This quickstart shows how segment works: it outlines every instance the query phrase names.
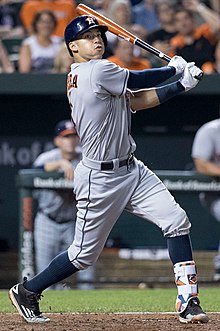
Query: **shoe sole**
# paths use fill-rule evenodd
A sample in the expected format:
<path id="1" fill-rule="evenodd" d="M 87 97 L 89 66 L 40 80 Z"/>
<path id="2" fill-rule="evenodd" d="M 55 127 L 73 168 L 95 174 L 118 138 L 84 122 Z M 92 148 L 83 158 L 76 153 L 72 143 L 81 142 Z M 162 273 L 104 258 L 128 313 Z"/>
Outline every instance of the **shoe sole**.
<path id="1" fill-rule="evenodd" d="M 50 321 L 50 319 L 48 318 L 39 319 L 36 317 L 31 319 L 31 318 L 29 319 L 24 315 L 19 306 L 17 302 L 17 301 L 14 296 L 13 291 L 14 290 L 10 289 L 8 295 L 10 300 L 12 304 L 17 310 L 20 316 L 22 316 L 27 323 L 33 323 L 37 324 L 36 323 L 40 324 L 45 323 Z"/>
<path id="2" fill-rule="evenodd" d="M 186 323 L 184 324 L 191 323 L 203 323 L 203 324 L 208 322 L 209 320 L 208 316 L 204 314 L 200 314 L 200 315 L 193 316 L 191 317 L 193 318 L 187 319 L 180 317 L 179 316 L 179 321 L 182 323 Z"/>

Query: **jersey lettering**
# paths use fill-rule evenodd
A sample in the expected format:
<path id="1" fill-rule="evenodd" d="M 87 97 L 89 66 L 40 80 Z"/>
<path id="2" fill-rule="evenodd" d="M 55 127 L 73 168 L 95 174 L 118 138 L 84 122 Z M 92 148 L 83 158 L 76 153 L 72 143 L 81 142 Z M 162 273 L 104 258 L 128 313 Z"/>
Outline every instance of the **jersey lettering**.
<path id="1" fill-rule="evenodd" d="M 78 75 L 77 74 L 73 76 L 72 74 L 69 74 L 67 80 L 67 90 L 71 89 L 72 88 L 78 88 L 78 84 L 77 83 L 78 79 Z"/>

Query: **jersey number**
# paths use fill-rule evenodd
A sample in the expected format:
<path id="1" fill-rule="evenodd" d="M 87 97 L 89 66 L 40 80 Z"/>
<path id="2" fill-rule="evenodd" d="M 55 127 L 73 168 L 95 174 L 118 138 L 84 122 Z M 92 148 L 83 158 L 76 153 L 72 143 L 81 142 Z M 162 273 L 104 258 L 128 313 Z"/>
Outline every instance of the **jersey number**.
<path id="1" fill-rule="evenodd" d="M 67 79 L 67 88 L 68 90 L 72 88 L 77 88 L 78 86 L 77 82 L 78 78 L 78 75 L 77 74 L 73 76 L 74 75 L 70 74 L 69 75 Z"/>

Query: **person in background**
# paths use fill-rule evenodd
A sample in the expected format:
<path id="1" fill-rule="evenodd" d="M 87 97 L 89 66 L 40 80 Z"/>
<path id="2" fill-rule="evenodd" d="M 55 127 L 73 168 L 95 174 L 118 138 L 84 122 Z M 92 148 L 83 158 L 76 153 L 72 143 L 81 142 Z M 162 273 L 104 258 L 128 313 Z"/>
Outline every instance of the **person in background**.
<path id="1" fill-rule="evenodd" d="M 215 48 L 214 55 L 214 62 L 205 63 L 203 66 L 204 70 L 206 74 L 212 74 L 219 73 L 220 75 L 220 40 L 219 40 Z"/>
<path id="2" fill-rule="evenodd" d="M 54 66 L 54 60 L 60 49 L 61 42 L 61 38 L 53 35 L 56 27 L 57 22 L 53 12 L 46 10 L 36 13 L 32 23 L 34 34 L 25 39 L 21 45 L 18 66 L 20 73 L 27 73 L 31 72 L 36 73 L 52 73 Z"/>
<path id="3" fill-rule="evenodd" d="M 49 10 L 53 12 L 56 17 L 57 25 L 55 30 L 54 35 L 61 37 L 63 37 L 65 27 L 73 18 L 77 16 L 76 11 L 76 2 L 73 0 L 29 0 L 25 1 L 21 8 L 20 13 L 20 18 L 22 23 L 28 34 L 30 34 L 33 32 L 32 27 L 32 22 L 34 17 L 38 11 Z"/>
<path id="4" fill-rule="evenodd" d="M 61 46 L 59 51 L 55 59 L 54 64 L 54 73 L 68 73 L 70 69 L 70 67 L 73 62 L 73 58 L 71 57 L 70 56 L 65 44 L 63 43 Z"/>
<path id="5" fill-rule="evenodd" d="M 197 132 L 194 139 L 192 147 L 192 156 L 195 166 L 197 172 L 210 176 L 220 177 L 220 119 L 215 119 L 201 126 Z M 203 192 L 199 195 L 202 205 L 208 209 L 210 213 L 216 220 L 220 222 L 220 199 L 219 192 Z M 219 240 L 218 253 L 215 258 L 214 263 L 215 270 L 214 279 L 216 281 L 220 281 L 220 242 Z"/>
<path id="6" fill-rule="evenodd" d="M 23 38 L 24 36 L 24 31 L 23 27 L 19 18 L 19 11 L 17 7 L 16 6 L 17 4 L 12 1 L 6 0 L 0 0 L 0 37 L 3 38 Z"/>
<path id="7" fill-rule="evenodd" d="M 170 43 L 170 39 L 176 35 L 176 28 L 174 22 L 175 5 L 174 7 L 175 2 L 171 0 L 157 0 L 155 3 L 155 10 L 160 23 L 160 27 L 152 32 L 147 36 L 147 42 L 151 45 L 159 50 L 165 54 L 169 54 L 172 49 Z M 153 66 L 164 65 L 166 64 L 165 61 L 155 57 L 154 55 L 150 57 Z"/>
<path id="8" fill-rule="evenodd" d="M 125 40 L 121 39 L 118 39 L 116 45 L 114 49 L 114 55 L 107 58 L 107 60 L 108 60 L 123 68 L 126 68 L 130 70 L 142 70 L 146 69 L 151 68 L 151 64 L 148 60 L 134 55 L 134 45 Z"/>
<path id="9" fill-rule="evenodd" d="M 39 273 L 45 268 L 55 256 L 69 247 L 73 240 L 75 231 L 76 207 L 76 202 L 74 194 L 71 189 L 61 190 L 41 189 L 35 191 L 34 195 L 38 203 L 34 226 L 34 242 L 35 252 L 36 272 Z M 34 163 L 33 167 L 49 172 L 54 171 L 63 172 L 66 179 L 72 181 L 74 176 L 74 169 L 81 159 L 81 151 L 79 143 L 79 138 L 73 125 L 70 120 L 63 120 L 58 122 L 55 128 L 55 132 L 54 143 L 56 147 L 49 151 L 43 153 L 38 156 Z M 94 268 L 90 268 L 86 270 L 82 274 L 78 273 L 77 278 L 79 282 L 78 287 L 88 289 L 93 288 L 93 284 L 80 284 L 80 280 L 93 280 L 94 276 Z M 50 289 L 65 289 L 64 285 L 60 283 L 50 287 Z"/>
<path id="10" fill-rule="evenodd" d="M 214 10 L 220 15 L 220 4 L 219 0 L 209 0 L 212 8 Z"/>
<path id="11" fill-rule="evenodd" d="M 13 73 L 15 70 L 14 66 L 10 60 L 6 49 L 5 48 L 1 40 L 0 41 L 0 73 Z"/>
<path id="12" fill-rule="evenodd" d="M 132 8 L 131 4 L 129 0 L 114 0 L 109 3 L 108 4 L 108 8 L 106 13 L 106 17 L 107 16 L 117 24 L 121 26 L 126 29 L 132 33 L 136 33 L 137 36 L 143 38 L 141 39 L 145 39 L 147 35 L 147 32 L 144 27 L 139 24 L 133 24 L 133 17 Z M 104 58 L 106 58 L 112 55 L 113 55 L 114 51 L 115 43 L 117 44 L 117 41 L 118 37 L 111 33 L 107 31 L 106 35 L 108 40 L 107 47 L 108 55 L 104 54 Z M 140 55 L 140 50 L 138 52 Z"/>
<path id="13" fill-rule="evenodd" d="M 143 0 L 132 8 L 133 13 L 133 17 L 134 23 L 138 24 L 144 27 L 145 29 L 148 33 L 152 32 L 157 29 L 160 28 L 160 22 L 159 22 L 155 8 L 155 0 Z"/>
<path id="14" fill-rule="evenodd" d="M 175 23 L 178 34 L 172 38 L 171 37 L 170 43 L 173 48 L 173 53 L 169 54 L 172 57 L 174 54 L 182 56 L 186 61 L 195 61 L 196 65 L 202 68 L 205 73 L 205 65 L 203 68 L 203 65 L 211 62 L 212 64 L 214 61 L 214 49 L 218 39 L 218 35 L 220 32 L 220 17 L 215 11 L 211 9 L 203 3 L 198 0 L 183 0 L 183 7 L 177 10 L 175 14 Z M 204 22 L 203 24 L 197 25 L 195 14 L 199 15 Z"/>

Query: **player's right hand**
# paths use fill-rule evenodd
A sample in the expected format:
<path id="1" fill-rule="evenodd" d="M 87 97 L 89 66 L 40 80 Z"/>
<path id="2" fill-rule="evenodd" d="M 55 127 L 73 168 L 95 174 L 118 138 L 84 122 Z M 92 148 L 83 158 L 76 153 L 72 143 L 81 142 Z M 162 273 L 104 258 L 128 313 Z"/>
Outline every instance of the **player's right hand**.
<path id="1" fill-rule="evenodd" d="M 176 74 L 180 74 L 184 72 L 185 66 L 186 68 L 187 62 L 180 56 L 174 56 L 174 58 L 173 56 L 168 64 L 168 66 L 173 66 L 175 68 L 176 72 Z"/>
<path id="2" fill-rule="evenodd" d="M 187 63 L 187 64 L 184 71 L 182 76 L 179 81 L 185 89 L 185 91 L 187 91 L 195 87 L 198 83 L 199 82 L 198 77 L 202 76 L 203 73 L 201 69 L 196 66 L 194 62 L 189 62 L 191 63 Z"/>

